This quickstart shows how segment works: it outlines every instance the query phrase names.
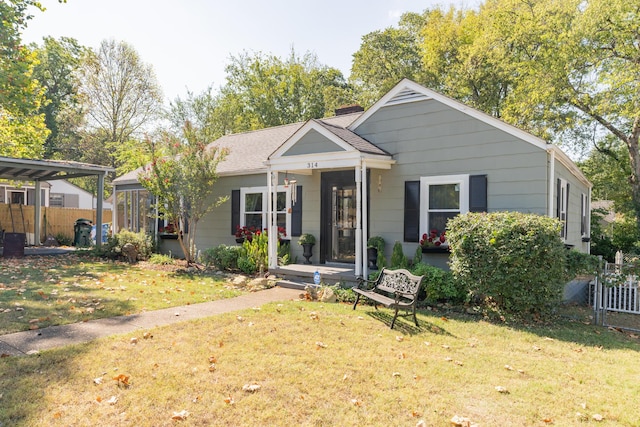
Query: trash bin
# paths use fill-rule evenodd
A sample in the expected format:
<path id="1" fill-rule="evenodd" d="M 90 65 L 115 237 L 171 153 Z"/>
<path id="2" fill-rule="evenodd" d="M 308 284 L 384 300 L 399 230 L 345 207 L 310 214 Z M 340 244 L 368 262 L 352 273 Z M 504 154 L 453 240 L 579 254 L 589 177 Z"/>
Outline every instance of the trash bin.
<path id="1" fill-rule="evenodd" d="M 91 220 L 80 218 L 75 221 L 74 228 L 74 246 L 79 247 L 87 247 L 91 245 L 91 236 L 92 224 Z"/>

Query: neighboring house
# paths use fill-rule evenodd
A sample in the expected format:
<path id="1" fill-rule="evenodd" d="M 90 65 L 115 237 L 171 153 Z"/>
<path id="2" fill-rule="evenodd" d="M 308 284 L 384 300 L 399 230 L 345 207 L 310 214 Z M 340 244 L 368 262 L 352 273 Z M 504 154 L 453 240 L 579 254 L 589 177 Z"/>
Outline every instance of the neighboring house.
<path id="1" fill-rule="evenodd" d="M 53 180 L 42 183 L 41 188 L 42 206 L 49 207 L 60 207 L 86 209 L 95 209 L 97 205 L 97 198 L 85 190 L 65 180 Z M 31 184 L 26 184 L 19 186 L 15 186 L 11 183 L 5 182 L 0 182 L 0 203 L 10 204 L 35 205 L 35 187 Z M 111 209 L 112 207 L 110 203 L 104 202 L 104 209 Z"/>
<path id="2" fill-rule="evenodd" d="M 231 199 L 200 222 L 197 245 L 201 250 L 223 244 L 235 244 L 234 233 L 237 226 L 284 227 L 292 243 L 302 233 L 312 233 L 317 240 L 312 261 L 316 263 L 353 263 L 356 275 L 367 274 L 366 243 L 369 236 L 379 235 L 385 239 L 388 260 L 394 242 L 401 242 L 406 255 L 414 255 L 421 235 L 433 229 L 443 230 L 448 218 L 470 211 L 517 211 L 557 217 L 563 221 L 562 240 L 569 246 L 588 253 L 590 183 L 571 160 L 556 146 L 461 103 L 405 79 L 400 82 L 366 112 L 342 114 L 327 118 L 221 137 L 211 145 L 230 149 L 227 158 L 218 166 L 219 180 L 215 185 L 216 197 L 226 195 Z M 141 187 L 137 181 L 137 171 L 114 180 L 114 194 L 126 194 L 129 201 L 138 200 Z M 277 266 L 275 232 L 270 232 L 270 269 Z M 293 259 L 302 260 L 302 247 L 292 244 Z"/>

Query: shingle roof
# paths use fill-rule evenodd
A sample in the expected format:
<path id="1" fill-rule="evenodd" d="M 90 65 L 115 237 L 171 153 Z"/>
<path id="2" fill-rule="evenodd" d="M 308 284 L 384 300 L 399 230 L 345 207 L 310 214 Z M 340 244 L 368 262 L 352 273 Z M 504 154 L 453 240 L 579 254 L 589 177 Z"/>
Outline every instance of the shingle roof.
<path id="1" fill-rule="evenodd" d="M 361 152 L 373 154 L 388 155 L 390 154 L 388 153 L 346 128 L 334 125 L 322 120 L 313 120 L 354 148 Z"/>
<path id="2" fill-rule="evenodd" d="M 258 173 L 263 173 L 266 169 L 265 162 L 270 155 L 307 122 L 296 123 L 236 134 L 224 135 L 208 145 L 208 148 L 228 148 L 228 153 L 224 161 L 220 162 L 217 168 L 218 175 L 234 175 Z M 360 116 L 362 112 L 348 114 L 315 120 L 354 147 L 368 153 L 387 154 L 345 128 Z M 114 183 L 119 185 L 134 184 L 138 182 L 137 178 L 142 169 L 140 168 L 134 171 L 129 172 L 117 178 Z M 375 149 L 379 151 L 370 151 Z"/>
<path id="3" fill-rule="evenodd" d="M 266 167 L 264 163 L 272 153 L 306 123 L 304 121 L 292 124 L 279 126 L 248 132 L 223 136 L 209 145 L 211 147 L 228 148 L 228 154 L 224 161 L 219 164 L 217 170 L 220 175 L 226 175 L 260 173 L 264 172 Z M 356 135 L 343 128 L 350 124 L 363 113 L 349 114 L 315 120 L 331 129 L 341 129 L 350 134 Z M 360 141 L 356 145 L 365 146 Z M 355 142 L 356 138 L 350 137 Z M 355 144 L 353 148 L 358 148 Z M 371 146 L 366 148 L 370 150 Z"/>

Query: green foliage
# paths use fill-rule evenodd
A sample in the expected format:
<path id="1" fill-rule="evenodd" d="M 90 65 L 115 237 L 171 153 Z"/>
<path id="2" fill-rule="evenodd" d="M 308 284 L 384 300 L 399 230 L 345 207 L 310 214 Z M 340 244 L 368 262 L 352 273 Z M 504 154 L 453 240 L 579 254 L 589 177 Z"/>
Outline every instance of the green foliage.
<path id="1" fill-rule="evenodd" d="M 412 265 L 416 265 L 422 262 L 422 258 L 423 254 L 422 251 L 422 247 L 421 245 L 417 245 L 412 261 Z"/>
<path id="2" fill-rule="evenodd" d="M 356 296 L 352 289 L 353 288 L 345 288 L 338 284 L 331 286 L 329 286 L 333 291 L 336 297 L 337 302 L 346 303 L 355 303 Z"/>
<path id="3" fill-rule="evenodd" d="M 64 246 L 72 246 L 74 238 L 63 233 L 59 233 L 55 235 L 55 238 L 59 244 L 59 245 Z"/>
<path id="4" fill-rule="evenodd" d="M 617 250 L 612 240 L 612 233 L 610 229 L 604 229 L 601 221 L 607 214 L 607 210 L 600 208 L 602 209 L 592 209 L 591 213 L 590 230 L 591 239 L 590 246 L 590 252 L 594 255 L 602 255 L 605 260 L 609 262 L 614 262 L 615 258 L 615 254 Z"/>
<path id="5" fill-rule="evenodd" d="M 317 243 L 315 238 L 312 234 L 306 233 L 300 236 L 298 240 L 298 244 L 302 245 L 305 244 L 313 244 Z"/>
<path id="6" fill-rule="evenodd" d="M 391 261 L 391 268 L 395 269 L 398 268 L 402 268 L 406 269 L 409 264 L 407 257 L 404 255 L 402 245 L 399 241 L 396 241 L 393 247 Z"/>
<path id="7" fill-rule="evenodd" d="M 450 266 L 453 274 L 463 287 L 470 290 L 475 297 L 483 300 L 487 306 L 493 306 L 503 312 L 518 315 L 526 315 L 546 312 L 560 300 L 567 278 L 566 261 L 567 252 L 560 238 L 561 223 L 556 219 L 537 215 L 512 212 L 497 212 L 488 214 L 469 213 L 457 216 L 448 222 L 447 233 L 451 249 Z"/>
<path id="8" fill-rule="evenodd" d="M 463 286 L 461 281 L 455 279 L 451 272 L 420 262 L 413 266 L 410 271 L 414 274 L 420 276 L 424 276 L 421 286 L 421 291 L 420 296 L 424 295 L 426 301 L 437 302 L 462 303 L 466 298 L 468 293 L 467 289 Z"/>
<path id="9" fill-rule="evenodd" d="M 214 266 L 220 270 L 235 271 L 238 269 L 238 258 L 244 254 L 243 248 L 239 246 L 229 246 L 222 244 L 217 247 L 206 249 L 201 255 L 201 261 L 208 267 Z"/>
<path id="10" fill-rule="evenodd" d="M 253 274 L 257 271 L 257 267 L 253 259 L 252 259 L 245 255 L 241 255 L 238 259 L 238 268 L 243 272 L 246 274 Z"/>
<path id="11" fill-rule="evenodd" d="M 123 230 L 118 233 L 109 237 L 106 243 L 99 248 L 94 248 L 89 252 L 94 255 L 104 258 L 113 259 L 119 259 L 122 255 L 122 248 L 125 244 L 130 243 L 135 247 L 138 253 L 138 260 L 144 260 L 149 259 L 153 250 L 153 243 L 150 236 L 143 232 L 136 233 L 127 230 Z"/>
<path id="12" fill-rule="evenodd" d="M 569 281 L 580 275 L 596 275 L 599 268 L 599 261 L 597 256 L 580 252 L 576 250 L 569 250 L 566 255 L 566 266 L 565 281 Z"/>
<path id="13" fill-rule="evenodd" d="M 182 139 L 168 135 L 159 141 L 147 141 L 152 160 L 140 174 L 138 178 L 142 186 L 158 199 L 156 206 L 160 215 L 172 224 L 177 224 L 181 232 L 188 225 L 189 234 L 183 232 L 178 234 L 178 240 L 188 264 L 194 261 L 197 252 L 195 244 L 198 222 L 208 213 L 226 201 L 229 197 L 223 197 L 213 200 L 214 186 L 218 178 L 217 165 L 225 158 L 227 150 L 207 149 L 203 141 L 197 139 L 198 131 L 188 122 L 184 124 Z M 183 241 L 186 234 L 187 242 Z M 172 154 L 166 158 L 166 153 Z"/>
<path id="14" fill-rule="evenodd" d="M 149 257 L 149 261 L 151 264 L 158 265 L 173 265 L 175 262 L 174 258 L 168 255 L 154 253 Z"/>
<path id="15" fill-rule="evenodd" d="M 377 251 L 384 251 L 385 243 L 384 239 L 380 236 L 373 236 L 368 239 L 367 243 L 367 247 L 370 248 L 375 248 L 379 250 Z"/>
<path id="16" fill-rule="evenodd" d="M 231 61 L 226 67 L 226 82 L 221 91 L 218 116 L 224 123 L 231 121 L 235 132 L 281 125 L 322 117 L 333 111 L 336 95 L 341 98 L 348 97 L 349 89 L 340 71 L 320 64 L 316 56 L 310 53 L 300 56 L 293 51 L 286 60 L 260 53 L 251 55 L 246 52 L 235 57 L 231 57 Z"/>
<path id="17" fill-rule="evenodd" d="M 254 267 L 254 271 L 258 271 L 261 273 L 267 270 L 268 266 L 268 237 L 266 232 L 257 231 L 251 240 L 245 239 L 242 246 L 245 252 L 247 260 L 250 260 Z M 242 270 L 243 268 L 239 265 Z"/>

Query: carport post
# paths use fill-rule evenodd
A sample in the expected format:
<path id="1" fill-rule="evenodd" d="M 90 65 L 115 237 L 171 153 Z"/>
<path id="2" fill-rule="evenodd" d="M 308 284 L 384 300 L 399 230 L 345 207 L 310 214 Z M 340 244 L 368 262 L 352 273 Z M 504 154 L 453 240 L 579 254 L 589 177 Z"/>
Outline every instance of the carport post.
<path id="1" fill-rule="evenodd" d="M 97 209 L 96 216 L 96 247 L 100 249 L 102 242 L 102 232 L 103 212 L 104 184 L 105 174 L 98 174 L 97 200 L 96 209 Z"/>
<path id="2" fill-rule="evenodd" d="M 41 181 L 37 180 L 35 182 L 35 193 L 34 226 L 34 245 L 38 246 L 41 245 L 40 233 L 41 221 L 41 206 L 42 202 L 41 193 Z"/>

